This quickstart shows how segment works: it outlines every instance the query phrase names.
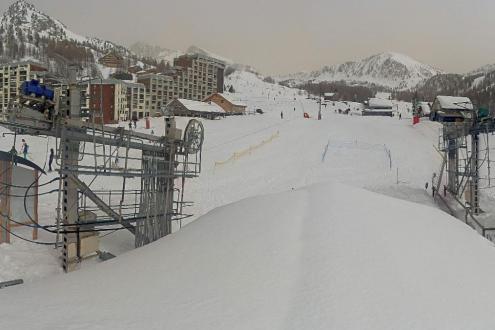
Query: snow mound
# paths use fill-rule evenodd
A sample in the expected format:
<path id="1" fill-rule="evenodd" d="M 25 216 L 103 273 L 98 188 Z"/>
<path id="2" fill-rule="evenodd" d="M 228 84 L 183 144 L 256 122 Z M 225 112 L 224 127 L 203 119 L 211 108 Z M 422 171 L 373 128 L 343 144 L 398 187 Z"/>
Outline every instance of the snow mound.
<path id="1" fill-rule="evenodd" d="M 5 329 L 67 329 L 165 329 L 478 329 L 492 329 L 495 320 L 490 301 L 495 291 L 495 251 L 490 243 L 461 223 L 438 210 L 338 184 L 330 183 L 273 195 L 251 198 L 215 210 L 175 234 L 98 266 L 64 276 L 54 276 L 40 285 L 29 285 L 1 290 L 0 307 L 3 316 L 2 324 Z"/>

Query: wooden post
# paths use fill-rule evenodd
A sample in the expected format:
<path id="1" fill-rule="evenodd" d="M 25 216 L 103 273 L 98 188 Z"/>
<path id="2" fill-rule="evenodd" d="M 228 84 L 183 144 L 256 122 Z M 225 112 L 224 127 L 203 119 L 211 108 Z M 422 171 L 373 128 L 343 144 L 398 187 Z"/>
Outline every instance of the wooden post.
<path id="1" fill-rule="evenodd" d="M 2 184 L 0 187 L 0 226 L 0 244 L 5 242 L 6 240 L 6 236 L 7 234 L 5 229 L 6 227 L 6 223 L 4 215 L 7 211 L 6 204 L 6 198 L 5 189 L 6 187 Z M 5 181 L 5 168 L 4 170 L 5 163 L 4 161 L 0 161 L 0 179 L 3 184 Z"/>
<path id="2" fill-rule="evenodd" d="M 12 173 L 12 165 L 10 162 L 2 161 L 0 163 L 0 179 L 3 184 L 1 188 L 2 192 L 0 198 L 0 225 L 1 223 L 0 232 L 0 243 L 10 243 L 10 223 L 9 218 L 11 217 L 10 206 L 10 188 Z"/>
<path id="3" fill-rule="evenodd" d="M 13 164 L 10 162 L 7 163 L 7 167 L 8 169 L 6 172 L 7 177 L 5 182 L 7 186 L 5 188 L 6 197 L 7 205 L 7 214 L 8 216 L 6 220 L 7 235 L 7 239 L 6 243 L 10 244 L 11 240 L 10 237 L 11 227 L 11 223 L 10 218 L 12 217 L 11 206 L 10 204 L 11 200 L 10 196 L 11 192 L 11 188 L 13 172 Z"/>

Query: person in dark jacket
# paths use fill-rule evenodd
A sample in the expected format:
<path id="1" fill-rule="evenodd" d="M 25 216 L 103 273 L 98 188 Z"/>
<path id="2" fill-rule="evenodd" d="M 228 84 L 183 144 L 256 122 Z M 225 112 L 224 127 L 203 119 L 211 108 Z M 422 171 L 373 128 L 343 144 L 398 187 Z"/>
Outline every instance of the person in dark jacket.
<path id="1" fill-rule="evenodd" d="M 48 162 L 49 168 L 49 172 L 52 172 L 53 168 L 52 170 L 52 165 L 54 158 L 54 149 L 52 148 L 50 149 L 49 160 L 49 164 Z"/>
<path id="2" fill-rule="evenodd" d="M 29 147 L 26 142 L 24 138 L 23 140 L 22 138 L 21 151 L 24 157 L 24 159 L 27 159 L 27 155 L 28 153 Z"/>

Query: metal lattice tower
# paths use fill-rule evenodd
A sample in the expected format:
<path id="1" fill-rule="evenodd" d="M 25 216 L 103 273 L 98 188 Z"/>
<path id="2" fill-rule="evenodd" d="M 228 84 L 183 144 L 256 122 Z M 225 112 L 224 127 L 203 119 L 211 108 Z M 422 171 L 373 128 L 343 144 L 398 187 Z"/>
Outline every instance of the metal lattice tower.
<path id="1" fill-rule="evenodd" d="M 62 257 L 64 271 L 73 271 L 86 255 L 97 248 L 99 231 L 124 228 L 135 235 L 135 246 L 140 247 L 172 233 L 172 221 L 179 221 L 191 215 L 184 214 L 184 186 L 186 179 L 198 176 L 201 169 L 201 158 L 203 138 L 203 125 L 198 121 L 193 119 L 188 124 L 182 137 L 181 131 L 175 128 L 175 119 L 169 113 L 165 118 L 166 128 L 164 136 L 155 136 L 124 129 L 120 127 L 107 127 L 95 122 L 93 117 L 92 123 L 82 121 L 80 117 L 80 106 L 81 92 L 74 73 L 69 78 L 69 93 L 57 92 L 55 111 L 42 113 L 21 104 L 10 109 L 0 123 L 10 128 L 21 129 L 24 134 L 52 136 L 58 138 L 57 154 L 62 189 L 59 202 L 60 208 L 57 220 L 57 243 L 59 237 L 63 237 Z M 111 187 L 99 190 L 93 188 L 92 184 L 101 177 L 105 177 L 112 182 Z M 88 176 L 93 177 L 88 183 Z"/>

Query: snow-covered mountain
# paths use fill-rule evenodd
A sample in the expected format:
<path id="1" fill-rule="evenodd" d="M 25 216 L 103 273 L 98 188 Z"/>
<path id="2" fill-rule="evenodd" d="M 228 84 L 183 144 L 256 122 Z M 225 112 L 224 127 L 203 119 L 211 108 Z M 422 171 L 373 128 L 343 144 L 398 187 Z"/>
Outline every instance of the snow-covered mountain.
<path id="1" fill-rule="evenodd" d="M 350 84 L 367 85 L 375 85 L 386 88 L 404 90 L 413 88 L 424 82 L 430 78 L 442 72 L 428 65 L 419 62 L 405 55 L 392 52 L 387 52 L 368 57 L 362 60 L 353 62 L 347 62 L 343 64 L 330 66 L 326 66 L 320 70 L 307 73 L 303 72 L 281 77 L 279 77 L 279 81 L 283 81 L 287 84 L 293 86 L 305 83 L 309 81 L 318 82 L 328 82 L 343 81 Z"/>
<path id="2" fill-rule="evenodd" d="M 456 74 L 441 74 L 433 77 L 424 83 L 417 91 L 423 99 L 431 101 L 438 95 L 468 96 L 478 106 L 491 108 L 493 105 L 493 96 L 495 93 L 495 69 L 490 71 L 489 66 L 485 66 L 483 71 L 480 69 L 464 75 Z"/>
<path id="3" fill-rule="evenodd" d="M 151 45 L 144 42 L 137 42 L 128 47 L 131 51 L 140 57 L 153 59 L 159 62 L 163 61 L 166 63 L 172 64 L 175 58 L 184 54 L 184 52 L 177 50 L 170 49 L 154 45 Z"/>
<path id="4" fill-rule="evenodd" d="M 467 74 L 468 76 L 472 76 L 482 74 L 486 74 L 495 71 L 495 64 L 487 64 L 477 69 L 472 71 Z"/>
<path id="5" fill-rule="evenodd" d="M 285 97 L 289 99 L 297 94 L 302 95 L 307 95 L 303 91 L 278 84 L 269 82 L 265 77 L 256 72 L 243 69 L 237 69 L 225 77 L 225 86 L 227 91 L 232 87 L 236 95 L 234 98 L 239 98 L 243 100 L 249 99 L 253 100 L 260 96 L 264 100 L 268 95 L 272 95 L 272 97 Z"/>
<path id="6" fill-rule="evenodd" d="M 231 60 L 221 56 L 202 48 L 192 45 L 186 51 L 186 53 L 191 54 L 198 54 L 211 57 L 219 60 L 224 62 L 228 65 L 232 65 L 235 62 Z"/>
<path id="7" fill-rule="evenodd" d="M 236 64 L 231 60 L 200 47 L 193 45 L 186 49 L 186 51 L 176 50 L 148 44 L 144 42 L 136 42 L 129 47 L 130 50 L 137 55 L 144 58 L 149 58 L 157 61 L 158 62 L 164 61 L 166 63 L 172 64 L 174 59 L 182 55 L 187 54 L 198 54 L 210 57 L 224 62 L 229 66 L 233 65 L 238 66 L 238 64 Z"/>
<path id="8" fill-rule="evenodd" d="M 66 25 L 39 10 L 33 5 L 23 0 L 19 0 L 15 2 L 5 11 L 0 19 L 0 35 L 2 39 L 0 50 L 0 54 L 8 58 L 19 59 L 26 57 L 39 58 L 43 56 L 42 52 L 49 41 L 64 41 L 92 50 L 93 54 L 97 57 L 102 53 L 113 51 L 127 57 L 132 57 L 135 55 L 124 47 L 109 41 L 82 36 L 69 30 Z"/>
<path id="9" fill-rule="evenodd" d="M 123 58 L 125 66 L 139 65 L 143 66 L 156 66 L 162 61 L 169 64 L 173 63 L 174 58 L 187 53 L 196 53 L 206 55 L 223 61 L 230 65 L 232 61 L 196 46 L 192 46 L 186 51 L 175 50 L 151 45 L 141 42 L 136 43 L 129 48 L 98 38 L 84 36 L 72 31 L 62 22 L 39 10 L 33 5 L 24 0 L 18 0 L 13 3 L 3 14 L 0 18 L 0 60 L 6 62 L 24 60 L 33 60 L 43 63 L 52 72 L 56 74 L 63 72 L 66 62 L 77 63 L 83 67 L 83 75 L 100 75 L 106 78 L 110 73 L 114 73 L 116 69 L 107 68 L 98 63 L 99 58 L 110 52 L 114 52 Z"/>
<path id="10" fill-rule="evenodd" d="M 19 38 L 21 32 L 24 34 L 38 33 L 39 37 L 60 40 L 72 40 L 83 43 L 89 40 L 84 37 L 74 33 L 68 29 L 64 24 L 57 20 L 53 19 L 44 13 L 38 10 L 31 4 L 23 0 L 19 0 L 14 3 L 5 11 L 0 20 L 0 25 L 3 31 L 8 32 L 11 28 L 15 36 Z"/>

